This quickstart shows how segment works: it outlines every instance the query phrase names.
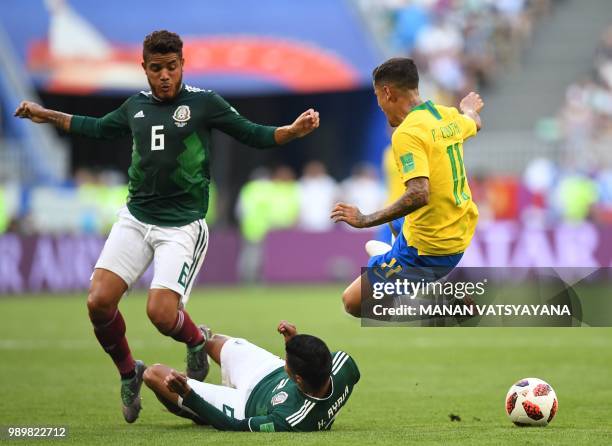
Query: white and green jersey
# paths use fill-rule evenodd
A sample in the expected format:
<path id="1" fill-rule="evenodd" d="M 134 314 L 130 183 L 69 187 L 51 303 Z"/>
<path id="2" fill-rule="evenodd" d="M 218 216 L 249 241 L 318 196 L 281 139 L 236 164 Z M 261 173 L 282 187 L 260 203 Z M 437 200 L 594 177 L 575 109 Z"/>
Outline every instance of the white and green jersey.
<path id="1" fill-rule="evenodd" d="M 343 351 L 332 353 L 331 394 L 324 398 L 317 398 L 304 394 L 287 374 L 282 366 L 263 378 L 254 388 L 247 401 L 245 411 L 245 419 L 239 420 L 232 418 L 207 402 L 193 391 L 181 403 L 195 412 L 198 416 L 218 429 L 225 430 L 264 432 L 293 431 L 317 431 L 330 429 L 341 409 L 346 403 L 352 393 L 354 385 L 360 380 L 360 373 L 356 364 L 352 357 Z"/>
<path id="2" fill-rule="evenodd" d="M 222 98 L 212 91 L 183 85 L 177 96 L 172 101 L 160 101 L 150 92 L 144 91 L 130 97 L 117 109 L 101 118 L 95 118 L 76 115 L 72 117 L 70 132 L 96 138 L 109 139 L 131 134 L 133 140 L 132 161 L 128 171 L 129 181 L 129 195 L 127 205 L 132 215 L 144 223 L 162 226 L 183 226 L 205 217 L 208 207 L 210 176 L 209 156 L 212 129 L 218 129 L 247 145 L 259 148 L 275 146 L 274 132 L 276 128 L 255 124 L 242 116 Z"/>

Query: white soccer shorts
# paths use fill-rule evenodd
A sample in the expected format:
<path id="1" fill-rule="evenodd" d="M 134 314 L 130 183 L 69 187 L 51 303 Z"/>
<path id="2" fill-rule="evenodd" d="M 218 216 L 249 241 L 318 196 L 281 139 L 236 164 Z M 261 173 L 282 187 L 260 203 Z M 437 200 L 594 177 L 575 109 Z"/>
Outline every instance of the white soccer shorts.
<path id="1" fill-rule="evenodd" d="M 188 379 L 188 384 L 200 397 L 223 412 L 227 415 L 239 420 L 244 419 L 246 403 L 255 386 L 266 376 L 280 367 L 284 367 L 285 361 L 273 354 L 241 338 L 230 338 L 224 344 L 221 350 L 221 372 L 223 385 L 215 385 Z M 186 410 L 191 410 L 181 405 L 182 401 L 179 397 L 179 405 Z"/>
<path id="2" fill-rule="evenodd" d="M 146 270 L 153 260 L 154 266 L 154 274 L 150 288 L 170 289 L 181 295 L 183 304 L 187 302 L 194 282 L 204 260 L 208 246 L 209 237 L 208 228 L 204 219 L 197 220 L 187 225 L 179 227 L 167 227 L 148 224 L 138 221 L 125 206 L 118 213 L 118 220 L 113 226 L 95 267 L 109 270 L 123 279 L 130 289 Z"/>

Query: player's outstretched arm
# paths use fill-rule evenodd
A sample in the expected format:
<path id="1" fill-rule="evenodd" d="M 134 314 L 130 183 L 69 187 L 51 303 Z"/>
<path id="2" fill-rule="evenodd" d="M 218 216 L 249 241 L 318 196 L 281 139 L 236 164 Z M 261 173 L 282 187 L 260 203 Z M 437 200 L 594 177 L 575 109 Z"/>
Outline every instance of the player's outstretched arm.
<path id="1" fill-rule="evenodd" d="M 333 210 L 331 216 L 335 223 L 344 222 L 356 228 L 366 228 L 375 226 L 392 221 L 398 218 L 403 217 L 428 204 L 429 200 L 429 179 L 426 177 L 418 177 L 406 181 L 406 191 L 398 200 L 387 207 L 381 210 L 368 215 L 363 215 L 357 207 L 349 204 L 341 203 L 337 204 Z"/>
<path id="2" fill-rule="evenodd" d="M 13 116 L 25 119 L 29 119 L 36 123 L 50 123 L 67 132 L 70 130 L 70 126 L 72 115 L 52 110 L 47 109 L 36 103 L 29 101 L 22 101 Z"/>
<path id="3" fill-rule="evenodd" d="M 304 112 L 290 125 L 279 127 L 275 129 L 274 137 L 276 144 L 281 145 L 289 142 L 294 139 L 304 137 L 319 127 L 320 120 L 319 117 L 319 113 L 313 109 L 309 109 Z"/>
<path id="4" fill-rule="evenodd" d="M 85 116 L 72 115 L 57 111 L 47 109 L 38 104 L 28 101 L 23 101 L 14 113 L 15 117 L 29 119 L 36 123 L 50 123 L 64 131 L 89 137 L 96 138 L 105 138 L 110 139 L 129 134 L 130 130 L 125 112 L 125 104 L 101 118 L 96 118 Z"/>
<path id="5" fill-rule="evenodd" d="M 277 330 L 278 332 L 283 335 L 285 342 L 287 342 L 296 335 L 298 334 L 296 327 L 296 326 L 284 320 L 279 323 Z"/>
<path id="6" fill-rule="evenodd" d="M 207 112 L 205 125 L 219 130 L 233 137 L 244 144 L 255 148 L 262 149 L 278 146 L 307 135 L 319 126 L 319 113 L 313 109 L 309 109 L 302 113 L 292 124 L 281 127 L 262 125 L 253 122 L 238 113 L 226 100 L 212 91 L 202 95 L 203 105 Z"/>
<path id="7" fill-rule="evenodd" d="M 182 405 L 193 411 L 201 420 L 219 430 L 226 431 L 270 431 L 264 428 L 269 427 L 271 423 L 274 427 L 273 431 L 277 431 L 288 430 L 287 425 L 275 419 L 270 415 L 266 416 L 251 417 L 246 419 L 238 420 L 231 416 L 229 416 L 202 398 L 202 397 L 192 390 L 188 383 L 186 375 L 172 370 L 170 374 L 165 378 L 164 383 L 166 387 L 169 391 L 177 394 L 183 399 Z"/>
<path id="8" fill-rule="evenodd" d="M 207 402 L 194 392 L 188 384 L 186 375 L 172 370 L 169 375 L 165 378 L 164 383 L 167 389 L 183 398 L 183 404 L 188 407 L 198 415 L 203 420 L 209 424 L 220 430 L 226 430 L 245 431 L 249 430 L 246 420 L 236 420 L 232 417 L 229 417 L 218 409 Z"/>
<path id="9" fill-rule="evenodd" d="M 463 114 L 473 119 L 476 123 L 477 130 L 480 130 L 482 127 L 482 123 L 480 115 L 480 112 L 484 106 L 484 103 L 481 98 L 480 95 L 474 92 L 471 92 L 463 98 L 460 103 L 459 107 Z"/>

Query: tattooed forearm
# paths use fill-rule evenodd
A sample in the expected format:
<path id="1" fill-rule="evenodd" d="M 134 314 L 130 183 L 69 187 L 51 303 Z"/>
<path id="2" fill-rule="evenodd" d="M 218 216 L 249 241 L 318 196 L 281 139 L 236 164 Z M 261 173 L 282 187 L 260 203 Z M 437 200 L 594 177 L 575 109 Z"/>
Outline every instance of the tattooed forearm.
<path id="1" fill-rule="evenodd" d="M 31 101 L 22 101 L 14 112 L 14 116 L 23 119 L 28 119 L 35 123 L 41 124 L 42 123 L 50 123 L 65 131 L 69 131 L 72 117 L 72 115 L 52 110 L 47 109 L 36 103 Z"/>
<path id="2" fill-rule="evenodd" d="M 406 191 L 398 200 L 382 210 L 364 216 L 364 227 L 371 227 L 386 223 L 405 216 L 426 205 L 429 199 L 429 180 L 425 177 L 419 177 L 408 181 Z"/>
<path id="3" fill-rule="evenodd" d="M 72 116 L 68 114 L 56 111 L 50 110 L 46 110 L 47 115 L 46 118 L 48 122 L 63 130 L 67 132 L 70 130 L 70 124 Z"/>

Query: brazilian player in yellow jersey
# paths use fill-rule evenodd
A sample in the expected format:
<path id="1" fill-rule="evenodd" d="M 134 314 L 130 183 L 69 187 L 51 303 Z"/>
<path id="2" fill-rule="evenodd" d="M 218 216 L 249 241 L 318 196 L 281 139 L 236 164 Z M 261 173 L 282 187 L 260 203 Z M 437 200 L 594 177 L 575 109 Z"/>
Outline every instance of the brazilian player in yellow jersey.
<path id="1" fill-rule="evenodd" d="M 391 138 L 395 162 L 406 190 L 397 200 L 381 210 L 364 216 L 357 207 L 343 203 L 336 204 L 331 216 L 335 222 L 344 222 L 356 228 L 374 227 L 405 216 L 405 223 L 391 250 L 385 254 L 372 257 L 368 264 L 368 272 L 357 278 L 342 294 L 346 311 L 355 316 L 362 316 L 362 300 L 371 296 L 362 296 L 362 290 L 369 290 L 374 281 L 392 279 L 395 274 L 419 268 L 433 268 L 443 272 L 434 278 L 444 276 L 457 265 L 473 236 L 478 218 L 478 209 L 472 200 L 463 159 L 463 142 L 478 132 L 482 125 L 479 113 L 484 105 L 479 95 L 472 92 L 462 99 L 459 112 L 456 108 L 440 106 L 420 98 L 418 88 L 419 76 L 414 62 L 407 58 L 392 58 L 374 69 L 373 76 L 374 90 L 380 107 L 395 130 Z"/>

